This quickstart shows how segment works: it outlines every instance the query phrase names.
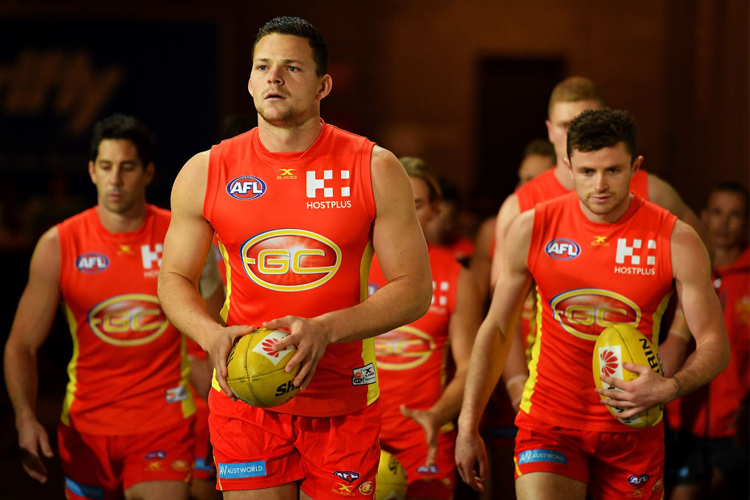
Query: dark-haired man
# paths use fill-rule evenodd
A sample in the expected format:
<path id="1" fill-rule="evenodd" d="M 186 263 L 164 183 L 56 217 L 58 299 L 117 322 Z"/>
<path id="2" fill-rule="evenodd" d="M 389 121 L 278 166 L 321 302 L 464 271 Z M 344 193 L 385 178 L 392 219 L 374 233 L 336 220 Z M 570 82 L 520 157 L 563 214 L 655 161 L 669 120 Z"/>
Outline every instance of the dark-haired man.
<path id="1" fill-rule="evenodd" d="M 694 230 L 667 211 L 630 193 L 630 181 L 644 159 L 636 155 L 635 122 L 625 111 L 588 110 L 573 120 L 567 139 L 568 169 L 576 191 L 522 213 L 510 228 L 500 280 L 488 314 L 479 331 L 472 355 L 459 425 L 456 456 L 461 477 L 475 489 L 481 489 L 486 470 L 486 457 L 478 426 L 483 409 L 501 373 L 515 323 L 532 282 L 537 284 L 540 332 L 532 353 L 531 370 L 516 422 L 519 429 L 516 441 L 516 490 L 518 499 L 585 499 L 587 493 L 600 500 L 634 497 L 658 500 L 663 494 L 663 426 L 635 430 L 614 419 L 602 403 L 621 409 L 622 419 L 690 392 L 715 377 L 729 362 L 729 349 L 719 304 L 711 285 L 708 254 Z M 654 343 L 658 337 L 660 319 L 673 288 L 673 281 L 687 322 L 699 346 L 676 375 L 666 379 L 646 367 L 624 363 L 622 367 L 639 375 L 636 381 L 624 382 L 606 376 L 601 379 L 616 390 L 596 389 L 591 370 L 594 343 L 604 328 L 615 322 L 632 324 Z"/>
<path id="2" fill-rule="evenodd" d="M 47 433 L 36 417 L 37 368 L 36 353 L 47 336 L 61 300 L 73 339 L 73 356 L 68 366 L 69 381 L 58 431 L 59 451 L 65 477 L 65 494 L 68 499 L 100 498 L 153 499 L 186 500 L 192 471 L 194 404 L 187 387 L 189 370 L 184 337 L 168 321 L 157 299 L 156 290 L 164 238 L 169 224 L 169 212 L 146 203 L 145 191 L 154 174 L 152 134 L 136 118 L 117 114 L 98 122 L 94 129 L 88 172 L 97 189 L 97 205 L 51 228 L 39 239 L 32 257 L 28 282 L 21 298 L 5 350 L 4 364 L 6 385 L 13 404 L 25 471 L 43 483 L 48 476 L 38 450 L 48 458 L 53 455 Z M 222 291 L 216 275 L 214 290 Z"/>
<path id="3" fill-rule="evenodd" d="M 284 17 L 270 20 L 257 33 L 248 88 L 258 113 L 258 127 L 196 155 L 186 163 L 176 180 L 172 194 L 173 216 L 166 242 L 158 293 L 171 320 L 209 353 L 215 365 L 215 381 L 209 396 L 211 436 L 218 473 L 217 485 L 228 499 L 322 499 L 373 495 L 379 455 L 380 408 L 372 337 L 417 319 L 428 310 L 432 291 L 426 245 L 416 217 L 409 180 L 395 156 L 368 140 L 322 122 L 319 103 L 332 91 L 326 44 L 319 32 L 304 19 Z M 260 326 L 287 330 L 291 334 L 276 344 L 277 351 L 296 344 L 297 352 L 285 369 L 301 368 L 293 383 L 302 390 L 287 404 L 264 410 L 237 401 L 226 382 L 226 359 L 234 340 Z M 228 269 L 228 299 L 222 314 L 227 327 L 215 323 L 202 309 L 194 286 L 215 232 Z M 367 299 L 367 275 L 374 248 L 388 283 Z"/>

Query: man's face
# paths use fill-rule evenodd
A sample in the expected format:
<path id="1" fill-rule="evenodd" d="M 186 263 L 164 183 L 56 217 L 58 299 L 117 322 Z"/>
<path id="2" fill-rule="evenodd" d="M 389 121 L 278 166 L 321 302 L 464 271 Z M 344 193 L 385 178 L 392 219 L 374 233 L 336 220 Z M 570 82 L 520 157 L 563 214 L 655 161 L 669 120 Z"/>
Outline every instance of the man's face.
<path id="1" fill-rule="evenodd" d="M 714 191 L 710 196 L 706 207 L 701 214 L 701 219 L 706 226 L 716 246 L 720 248 L 733 248 L 741 245 L 746 236 L 748 216 L 744 197 L 738 193 L 727 191 Z"/>
<path id="2" fill-rule="evenodd" d="M 547 127 L 549 140 L 554 146 L 558 164 L 562 163 L 563 159 L 567 157 L 567 134 L 572 120 L 585 111 L 592 109 L 594 110 L 602 108 L 598 100 L 584 100 L 582 101 L 558 102 L 553 105 L 550 114 L 549 119 L 545 122 Z"/>
<path id="3" fill-rule="evenodd" d="M 630 179 L 642 162 L 642 157 L 638 157 L 635 162 L 631 162 L 631 156 L 626 149 L 625 144 L 621 142 L 615 146 L 590 152 L 575 151 L 568 162 L 577 193 L 583 210 L 589 219 L 596 222 L 615 222 L 626 212 L 629 205 Z"/>
<path id="4" fill-rule="evenodd" d="M 154 171 L 154 167 L 152 163 L 145 167 L 138 156 L 136 147 L 131 141 L 123 139 L 104 139 L 99 144 L 97 157 L 94 162 L 89 162 L 89 171 L 92 182 L 96 185 L 97 190 L 98 204 L 111 212 L 122 215 L 126 214 L 134 208 L 139 210 L 145 201 L 145 189 L 152 179 Z"/>
<path id="5" fill-rule="evenodd" d="M 534 154 L 530 154 L 523 159 L 518 171 L 518 176 L 519 180 L 516 187 L 518 188 L 530 180 L 539 175 L 554 165 L 554 160 L 548 156 Z"/>
<path id="6" fill-rule="evenodd" d="M 248 86 L 249 91 L 254 100 L 255 107 L 262 119 L 273 126 L 286 128 L 298 126 L 319 115 L 319 101 L 329 93 L 331 88 L 331 80 L 329 74 L 318 78 L 311 48 L 307 39 L 291 35 L 271 34 L 263 37 L 255 47 L 253 65 Z"/>
<path id="7" fill-rule="evenodd" d="M 410 177 L 412 188 L 414 195 L 415 208 L 418 219 L 424 233 L 426 233 L 429 222 L 435 218 L 439 211 L 439 202 L 430 202 L 430 193 L 428 183 L 422 179 Z"/>

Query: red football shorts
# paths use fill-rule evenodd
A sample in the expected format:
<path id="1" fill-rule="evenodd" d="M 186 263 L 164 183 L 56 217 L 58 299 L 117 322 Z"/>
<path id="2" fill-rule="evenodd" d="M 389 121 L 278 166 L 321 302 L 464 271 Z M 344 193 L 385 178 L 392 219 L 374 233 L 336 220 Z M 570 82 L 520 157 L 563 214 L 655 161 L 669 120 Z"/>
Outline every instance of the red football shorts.
<path id="1" fill-rule="evenodd" d="M 621 432 L 594 432 L 553 426 L 520 412 L 516 420 L 518 430 L 514 460 L 516 464 L 516 477 L 533 472 L 553 472 L 586 483 L 590 496 L 599 500 L 619 500 L 625 498 L 636 498 L 646 500 L 658 500 L 663 498 L 664 450 L 663 424 L 641 430 Z"/>
<path id="2" fill-rule="evenodd" d="M 452 431 L 445 433 L 441 431 L 438 438 L 438 451 L 434 465 L 429 468 L 425 467 L 425 461 L 427 453 L 427 445 L 422 432 L 406 434 L 381 441 L 382 447 L 391 453 L 399 460 L 407 475 L 408 483 L 407 498 L 425 498 L 448 499 L 452 498 L 455 486 L 456 469 L 455 456 L 455 447 L 456 431 Z"/>
<path id="3" fill-rule="evenodd" d="M 155 431 L 130 435 L 98 435 L 81 433 L 61 423 L 58 427 L 58 444 L 65 480 L 65 492 L 68 500 L 91 499 L 121 499 L 123 491 L 138 483 L 149 481 L 169 481 L 190 482 L 192 475 L 192 465 L 194 454 L 193 429 L 196 420 L 192 417 L 177 424 Z"/>
<path id="4" fill-rule="evenodd" d="M 214 480 L 215 469 L 211 453 L 208 420 L 209 412 L 207 402 L 194 392 L 194 398 L 196 409 L 195 440 L 194 469 L 193 478 L 200 480 Z"/>
<path id="5" fill-rule="evenodd" d="M 351 414 L 331 417 L 306 417 L 280 413 L 253 407 L 242 402 L 233 402 L 223 394 L 211 389 L 209 397 L 210 413 L 209 424 L 217 473 L 217 489 L 222 490 L 256 490 L 302 480 L 300 487 L 306 494 L 318 500 L 347 497 L 370 498 L 374 495 L 374 484 L 379 462 L 380 452 L 378 437 L 380 429 L 381 408 L 379 401 Z"/>

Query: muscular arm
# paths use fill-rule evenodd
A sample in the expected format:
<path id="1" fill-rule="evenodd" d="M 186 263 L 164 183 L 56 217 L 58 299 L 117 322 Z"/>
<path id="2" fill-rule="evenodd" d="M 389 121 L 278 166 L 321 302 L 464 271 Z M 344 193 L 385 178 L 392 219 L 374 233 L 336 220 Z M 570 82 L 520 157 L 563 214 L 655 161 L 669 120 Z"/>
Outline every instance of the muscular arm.
<path id="1" fill-rule="evenodd" d="M 57 229 L 53 227 L 41 237 L 32 256 L 28 282 L 20 300 L 4 352 L 4 370 L 6 385 L 14 410 L 24 468 L 30 476 L 42 482 L 47 480 L 47 472 L 38 455 L 39 447 L 47 458 L 53 455 L 46 432 L 36 418 L 36 403 L 38 386 L 37 359 L 37 351 L 47 337 L 56 313 L 60 298 L 59 276 L 60 270 L 60 247 Z"/>
<path id="2" fill-rule="evenodd" d="M 521 212 L 518 200 L 515 194 L 511 194 L 504 202 L 499 210 L 495 225 L 495 244 L 492 261 L 490 284 L 490 289 L 494 290 L 497 281 L 502 269 L 503 261 L 503 255 L 506 245 L 506 235 L 511 225 Z"/>
<path id="3" fill-rule="evenodd" d="M 483 481 L 487 473 L 486 455 L 479 432 L 479 425 L 482 413 L 503 370 L 503 366 L 509 349 L 513 331 L 520 315 L 524 299 L 532 284 L 532 278 L 526 266 L 534 215 L 533 211 L 528 211 L 517 218 L 508 232 L 507 241 L 509 251 L 505 252 L 503 266 L 496 288 L 499 293 L 495 293 L 488 313 L 479 329 L 471 355 L 463 403 L 459 419 L 459 430 L 456 447 L 456 460 L 460 474 L 464 481 L 474 489 L 481 490 Z M 474 473 L 474 464 L 479 461 L 479 477 Z"/>

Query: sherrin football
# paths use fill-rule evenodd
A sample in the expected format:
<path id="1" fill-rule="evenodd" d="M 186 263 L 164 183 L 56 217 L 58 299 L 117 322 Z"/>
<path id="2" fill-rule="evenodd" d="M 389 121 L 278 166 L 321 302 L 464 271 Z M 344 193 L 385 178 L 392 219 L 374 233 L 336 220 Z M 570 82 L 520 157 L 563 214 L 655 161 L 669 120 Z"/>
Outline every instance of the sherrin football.
<path id="1" fill-rule="evenodd" d="M 402 500 L 406 499 L 407 481 L 406 474 L 399 460 L 385 450 L 381 450 L 381 454 L 376 482 L 375 500 Z"/>
<path id="2" fill-rule="evenodd" d="M 663 368 L 657 353 L 652 344 L 641 332 L 631 325 L 623 324 L 616 324 L 605 329 L 600 335 L 595 345 L 592 364 L 594 381 L 597 388 L 621 390 L 604 383 L 600 377 L 604 375 L 624 381 L 634 381 L 639 375 L 622 368 L 622 363 L 632 363 L 649 367 L 657 373 L 663 375 Z M 663 405 L 654 407 L 628 418 L 622 418 L 617 415 L 624 410 L 605 405 L 612 415 L 625 425 L 635 428 L 645 428 L 655 425 L 661 421 L 663 414 Z"/>
<path id="3" fill-rule="evenodd" d="M 260 328 L 240 338 L 230 352 L 227 361 L 227 383 L 237 398 L 255 407 L 266 408 L 274 407 L 285 403 L 294 397 L 300 389 L 291 383 L 299 370 L 299 365 L 290 373 L 285 372 L 285 367 L 296 351 L 296 347 L 292 345 L 283 350 L 276 352 L 273 348 L 276 343 L 288 335 L 286 331 Z"/>

